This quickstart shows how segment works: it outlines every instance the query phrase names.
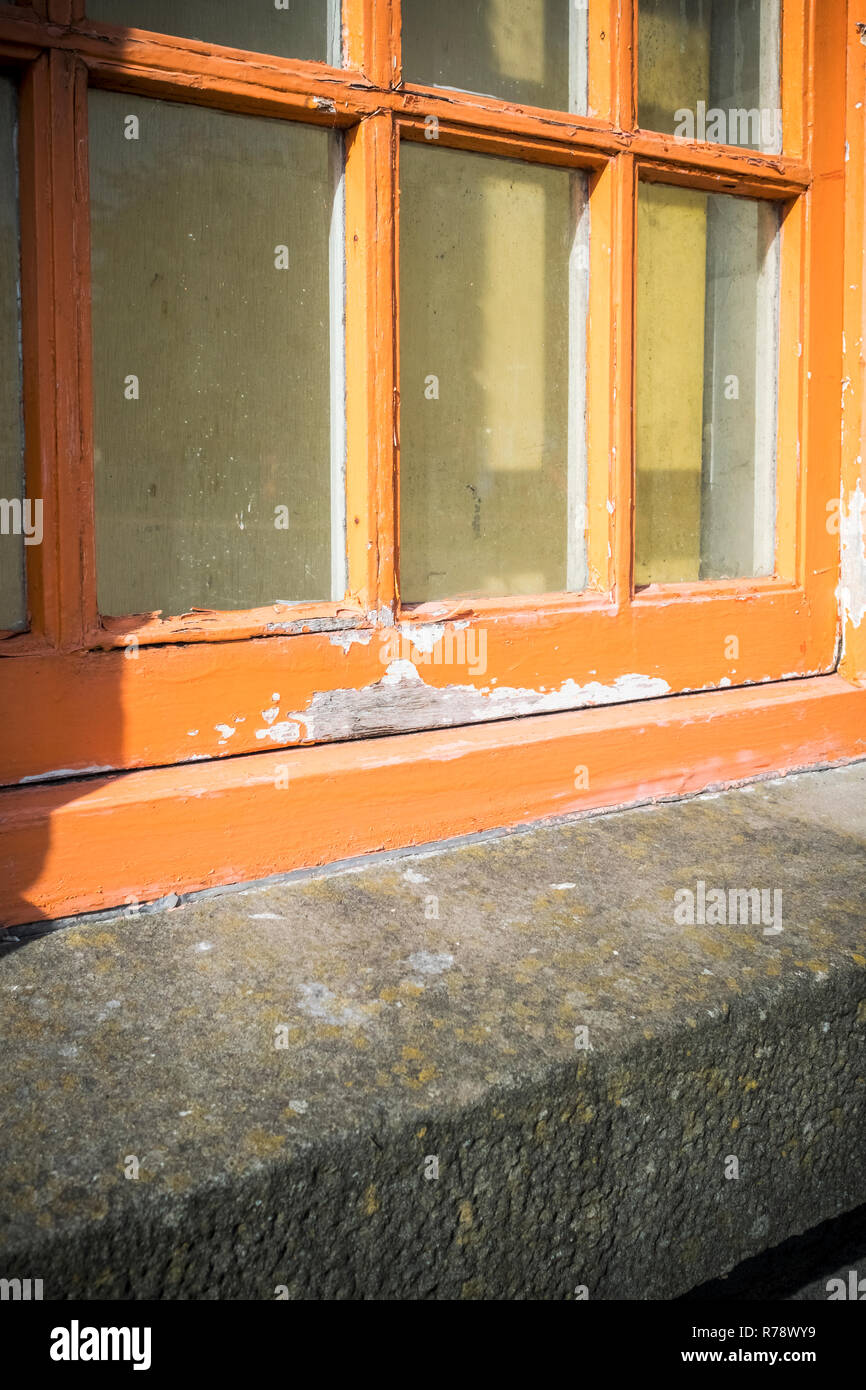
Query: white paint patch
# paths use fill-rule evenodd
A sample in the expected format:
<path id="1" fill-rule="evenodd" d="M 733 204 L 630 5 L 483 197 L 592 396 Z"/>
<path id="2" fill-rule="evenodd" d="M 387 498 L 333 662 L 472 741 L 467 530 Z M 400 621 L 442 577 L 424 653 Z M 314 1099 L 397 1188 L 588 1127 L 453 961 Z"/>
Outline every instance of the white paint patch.
<path id="1" fill-rule="evenodd" d="M 570 678 L 559 689 L 547 690 L 455 684 L 440 689 L 427 684 L 413 662 L 401 658 L 390 662 L 380 680 L 358 690 L 344 689 L 316 692 L 305 711 L 292 711 L 288 717 L 305 726 L 305 741 L 313 741 L 415 730 L 424 727 L 455 727 L 498 718 L 562 711 L 660 697 L 670 693 L 670 685 L 660 678 L 636 674 L 621 675 L 611 686 L 594 681 L 582 686 Z M 265 737 L 268 731 L 260 731 L 256 737 Z"/>
<path id="2" fill-rule="evenodd" d="M 273 742 L 281 744 L 297 742 L 300 737 L 300 727 L 295 721 L 283 721 L 268 728 L 256 730 L 256 740 L 267 738 Z"/>
<path id="3" fill-rule="evenodd" d="M 403 623 L 398 626 L 401 636 L 418 652 L 424 654 L 430 654 L 439 643 L 443 641 L 446 629 L 444 623 L 417 625 Z M 454 624 L 455 628 L 460 625 Z"/>
<path id="4" fill-rule="evenodd" d="M 866 499 L 859 481 L 856 488 L 851 492 L 847 511 L 844 505 L 844 493 L 840 513 L 841 573 L 837 596 L 843 627 L 843 647 L 844 651 L 845 630 L 849 622 L 857 630 L 866 614 Z"/>
<path id="5" fill-rule="evenodd" d="M 527 689 L 501 688 L 493 692 L 489 698 L 489 704 L 494 707 L 502 706 L 510 713 L 518 714 L 548 712 L 588 705 L 597 706 L 663 696 L 670 693 L 670 685 L 660 678 L 631 673 L 618 677 L 611 687 L 592 681 L 583 687 L 569 678 L 559 689 L 543 693 Z"/>
<path id="6" fill-rule="evenodd" d="M 237 731 L 234 727 L 224 724 L 214 726 L 215 730 L 221 734 L 221 743 L 226 741 Z"/>
<path id="7" fill-rule="evenodd" d="M 384 675 L 379 683 L 381 685 L 394 686 L 399 684 L 403 681 L 410 681 L 423 683 L 422 678 L 416 666 L 410 661 L 403 659 L 397 659 L 390 662 L 387 667 Z"/>
<path id="8" fill-rule="evenodd" d="M 333 645 L 341 647 L 345 654 L 347 653 L 353 644 L 368 645 L 374 636 L 373 629 L 346 629 L 329 634 L 329 642 Z"/>
<path id="9" fill-rule="evenodd" d="M 261 711 L 262 717 L 267 725 L 271 725 L 277 717 L 279 713 L 279 706 L 275 705 L 268 709 Z"/>

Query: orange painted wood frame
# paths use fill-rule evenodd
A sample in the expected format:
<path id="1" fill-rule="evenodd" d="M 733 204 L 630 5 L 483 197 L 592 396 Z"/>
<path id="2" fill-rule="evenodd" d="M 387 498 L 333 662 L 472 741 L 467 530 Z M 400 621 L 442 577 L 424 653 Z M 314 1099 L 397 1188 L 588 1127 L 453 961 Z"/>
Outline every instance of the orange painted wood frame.
<path id="1" fill-rule="evenodd" d="M 841 673 L 853 682 L 866 682 L 866 468 L 863 461 L 866 454 L 866 296 L 866 267 L 864 261 L 866 242 L 866 32 L 861 15 L 852 8 L 848 31 L 846 205 L 843 393 L 842 398 L 842 477 L 837 509 L 829 505 L 828 523 L 840 537 L 842 556 L 840 599 L 842 622 L 842 646 Z"/>
<path id="2" fill-rule="evenodd" d="M 862 297 L 862 166 L 845 165 L 845 139 L 863 120 L 850 95 L 863 70 L 845 0 L 783 0 L 783 156 L 681 141 L 636 127 L 636 3 L 589 0 L 589 115 L 534 110 L 479 96 L 402 84 L 399 0 L 344 0 L 344 69 L 258 55 L 88 22 L 80 0 L 47 0 L 40 7 L 0 6 L 0 61 L 21 71 L 20 119 L 24 391 L 28 493 L 45 499 L 45 544 L 27 550 L 31 630 L 0 642 L 0 868 L 0 921 L 52 915 L 308 865 L 376 848 L 756 775 L 773 769 L 862 756 L 863 693 L 840 681 L 839 540 L 827 509 L 859 466 L 863 381 L 850 370 L 845 435 L 840 431 L 843 314 L 849 355 Z M 278 605 L 252 612 L 104 617 L 96 609 L 93 533 L 87 123 L 89 85 L 342 128 L 346 140 L 347 526 L 348 592 L 342 603 Z M 397 341 L 400 141 L 419 138 L 428 115 L 439 119 L 439 159 L 453 146 L 588 171 L 591 226 L 588 376 L 590 589 L 585 594 L 402 606 L 399 589 L 399 389 Z M 771 580 L 633 587 L 633 406 L 635 210 L 638 177 L 776 201 L 783 207 L 776 570 Z M 550 777 L 599 735 L 589 789 L 553 792 Z M 862 631 L 848 605 L 843 675 L 858 681 L 866 668 Z M 419 673 L 409 692 L 381 684 L 397 637 Z M 548 758 L 537 794 L 515 799 L 508 782 L 523 783 L 523 743 Z M 656 751 L 650 770 L 624 775 L 638 729 Z M 298 798 L 270 800 L 284 763 Z M 362 835 L 347 808 L 358 793 L 368 798 Z M 614 710 L 579 709 L 580 705 L 661 696 Z M 779 712 L 804 736 L 796 755 Z M 313 748 L 376 733 L 395 737 Z M 476 768 L 455 811 L 459 778 Z M 458 781 L 429 773 L 447 762 Z M 693 718 L 707 743 L 690 743 Z M 229 853 L 225 825 L 239 832 Z M 417 806 L 405 802 L 415 776 Z M 276 700 L 279 720 L 263 720 Z"/>
<path id="3" fill-rule="evenodd" d="M 817 765 L 831 765 L 866 756 L 866 692 L 834 676 L 770 686 L 481 725 L 471 729 L 433 731 L 171 768 L 0 792 L 0 852 L 4 918 L 8 925 L 149 900 L 311 867 L 354 856 L 585 811 L 673 797 Z"/>

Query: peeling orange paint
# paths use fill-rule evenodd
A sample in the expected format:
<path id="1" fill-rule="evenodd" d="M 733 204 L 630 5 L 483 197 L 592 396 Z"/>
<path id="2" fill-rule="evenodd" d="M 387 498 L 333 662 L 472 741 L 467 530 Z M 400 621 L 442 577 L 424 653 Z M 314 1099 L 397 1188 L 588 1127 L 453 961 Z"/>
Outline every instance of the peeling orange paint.
<path id="1" fill-rule="evenodd" d="M 415 845 L 498 826 L 527 824 L 539 819 L 684 795 L 782 772 L 866 757 L 866 692 L 832 676 L 743 690 L 695 695 L 439 731 L 295 749 L 291 755 L 271 753 L 0 792 L 0 917 L 8 924 L 140 902 L 331 862 L 351 856 Z M 574 767 L 587 768 L 588 776 L 575 785 Z M 282 764 L 289 768 L 284 783 L 277 774 Z"/>

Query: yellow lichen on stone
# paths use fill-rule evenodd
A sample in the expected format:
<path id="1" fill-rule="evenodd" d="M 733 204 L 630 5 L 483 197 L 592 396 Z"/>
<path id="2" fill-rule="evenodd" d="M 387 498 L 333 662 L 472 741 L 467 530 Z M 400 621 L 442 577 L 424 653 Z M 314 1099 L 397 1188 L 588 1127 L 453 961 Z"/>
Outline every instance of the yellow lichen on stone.
<path id="1" fill-rule="evenodd" d="M 245 1137 L 244 1144 L 246 1151 L 256 1158 L 264 1159 L 272 1157 L 279 1153 L 285 1143 L 285 1136 L 272 1133 L 260 1127 L 255 1127 Z"/>
<path id="2" fill-rule="evenodd" d="M 72 930 L 61 934 L 61 939 L 65 947 L 113 947 L 117 945 L 117 938 L 113 933 L 105 931 L 95 932 L 84 930 Z"/>

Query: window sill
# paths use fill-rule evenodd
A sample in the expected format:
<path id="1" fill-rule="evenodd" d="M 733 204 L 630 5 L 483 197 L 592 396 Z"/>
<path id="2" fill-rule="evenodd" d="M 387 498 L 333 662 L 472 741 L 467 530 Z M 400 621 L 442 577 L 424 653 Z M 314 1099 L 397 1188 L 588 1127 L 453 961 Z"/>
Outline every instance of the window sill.
<path id="1" fill-rule="evenodd" d="M 866 689 L 831 675 L 763 685 L 329 745 L 320 745 L 9 789 L 0 793 L 0 920 L 11 925 L 158 899 L 169 893 L 186 893 L 485 830 L 672 798 L 810 768 L 840 764 L 866 757 Z"/>

